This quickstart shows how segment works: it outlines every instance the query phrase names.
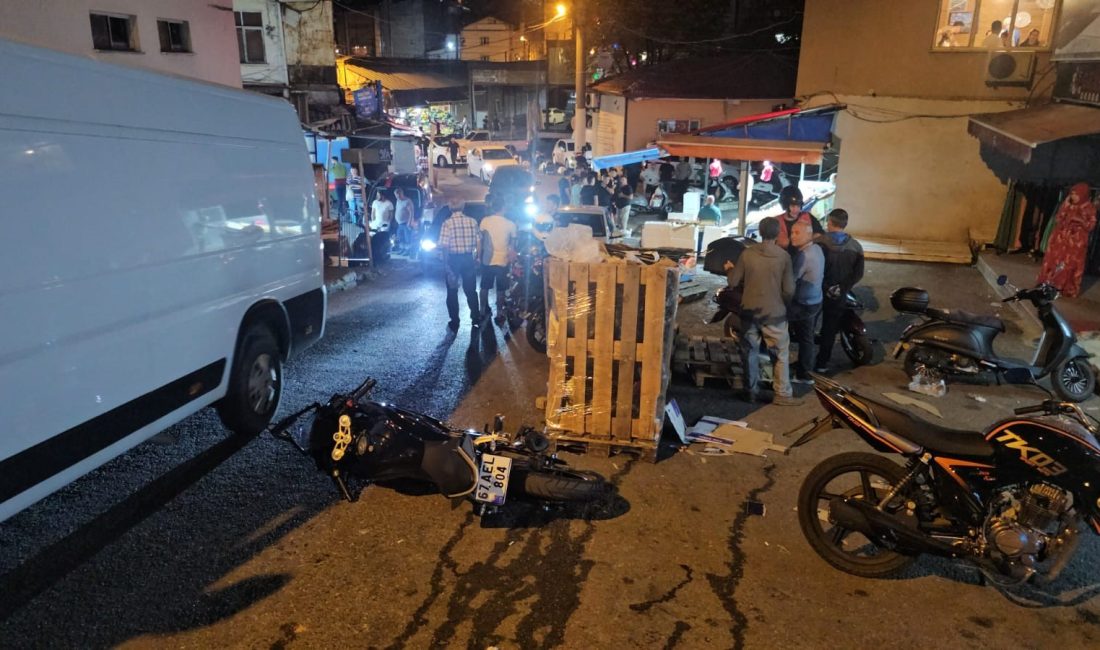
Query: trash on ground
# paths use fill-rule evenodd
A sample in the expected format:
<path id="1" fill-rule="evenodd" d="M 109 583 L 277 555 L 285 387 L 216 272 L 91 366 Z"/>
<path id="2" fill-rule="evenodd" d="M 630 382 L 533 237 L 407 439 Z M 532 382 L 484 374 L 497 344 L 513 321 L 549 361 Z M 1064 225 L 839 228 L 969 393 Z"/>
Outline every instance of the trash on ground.
<path id="1" fill-rule="evenodd" d="M 691 453 L 710 456 L 718 456 L 736 453 L 765 457 L 768 450 L 786 453 L 788 447 L 776 444 L 771 433 L 753 430 L 743 422 L 724 420 L 708 416 L 689 431 L 688 438 L 692 443 L 703 444 L 702 448 L 692 448 Z M 717 426 L 713 426 L 717 422 Z"/>
<path id="2" fill-rule="evenodd" d="M 914 392 L 935 397 L 943 397 L 947 392 L 947 388 L 943 378 L 934 373 L 930 373 L 922 369 L 917 372 L 911 379 L 908 389 Z"/>
<path id="3" fill-rule="evenodd" d="M 982 403 L 986 403 L 987 399 L 981 395 L 969 394 L 968 397 L 978 402 Z"/>
<path id="4" fill-rule="evenodd" d="M 671 423 L 677 435 L 683 444 L 688 444 L 688 433 L 684 419 L 677 403 L 675 399 L 670 399 L 666 405 L 665 410 L 666 420 Z"/>
<path id="5" fill-rule="evenodd" d="M 931 414 L 942 419 L 943 416 L 935 406 L 921 400 L 905 395 L 898 393 L 891 392 L 889 393 L 883 393 L 883 396 L 897 403 L 904 405 L 911 405 L 926 411 Z"/>
<path id="6" fill-rule="evenodd" d="M 748 515 L 765 516 L 766 510 L 766 506 L 764 503 L 756 501 L 749 501 L 744 503 L 744 510 Z"/>

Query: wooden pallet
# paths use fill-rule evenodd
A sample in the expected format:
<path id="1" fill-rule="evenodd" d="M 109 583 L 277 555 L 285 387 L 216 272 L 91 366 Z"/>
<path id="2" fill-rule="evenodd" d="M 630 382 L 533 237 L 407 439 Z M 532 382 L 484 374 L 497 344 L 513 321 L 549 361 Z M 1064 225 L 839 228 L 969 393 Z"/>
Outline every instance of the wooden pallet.
<path id="1" fill-rule="evenodd" d="M 550 258 L 546 268 L 548 354 L 550 361 L 546 415 L 548 433 L 565 437 L 622 446 L 655 446 L 662 429 L 678 296 L 678 269 L 673 265 L 661 263 L 649 266 L 633 264 L 578 264 Z"/>
<path id="2" fill-rule="evenodd" d="M 587 454 L 602 458 L 607 458 L 617 455 L 630 455 L 643 461 L 655 463 L 658 457 L 658 443 L 644 444 L 635 441 L 628 444 L 618 444 L 613 442 L 597 441 L 587 437 L 564 434 L 555 434 L 552 438 L 552 446 L 555 453 L 559 451 L 567 451 Z"/>
<path id="3" fill-rule="evenodd" d="M 689 375 L 697 387 L 703 387 L 707 379 L 722 379 L 737 391 L 743 387 L 743 374 L 738 341 L 732 338 L 708 336 L 682 336 L 676 336 L 672 362 L 673 370 Z M 771 382 L 771 360 L 762 354 L 760 358 L 762 382 Z"/>

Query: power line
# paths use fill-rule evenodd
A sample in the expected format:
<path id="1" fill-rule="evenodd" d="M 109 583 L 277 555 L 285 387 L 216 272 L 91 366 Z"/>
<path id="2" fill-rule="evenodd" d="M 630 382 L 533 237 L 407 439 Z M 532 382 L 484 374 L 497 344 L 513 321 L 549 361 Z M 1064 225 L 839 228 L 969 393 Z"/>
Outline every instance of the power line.
<path id="1" fill-rule="evenodd" d="M 752 36 L 778 28 L 798 20 L 797 15 L 786 20 L 762 27 L 752 31 L 748 32 L 707 39 L 691 40 L 678 40 L 664 39 L 647 34 L 639 30 L 630 27 L 620 22 L 610 21 L 618 27 L 628 32 L 654 42 L 672 45 L 691 45 L 721 42 Z"/>

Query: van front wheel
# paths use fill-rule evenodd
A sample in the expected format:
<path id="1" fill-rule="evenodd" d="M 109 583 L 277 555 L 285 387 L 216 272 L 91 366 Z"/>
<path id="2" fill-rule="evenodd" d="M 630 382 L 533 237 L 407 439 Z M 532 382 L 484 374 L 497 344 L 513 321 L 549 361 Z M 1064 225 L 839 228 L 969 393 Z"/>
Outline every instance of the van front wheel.
<path id="1" fill-rule="evenodd" d="M 250 326 L 242 338 L 234 358 L 226 394 L 216 407 L 224 425 L 238 435 L 251 436 L 259 434 L 269 423 L 279 404 L 282 387 L 281 355 L 274 335 L 267 326 L 258 324 Z"/>

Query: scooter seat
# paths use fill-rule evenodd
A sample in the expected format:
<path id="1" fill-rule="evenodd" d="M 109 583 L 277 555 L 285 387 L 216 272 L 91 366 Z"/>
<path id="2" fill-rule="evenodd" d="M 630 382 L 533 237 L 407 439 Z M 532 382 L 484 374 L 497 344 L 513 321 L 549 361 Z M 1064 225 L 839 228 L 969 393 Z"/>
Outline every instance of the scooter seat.
<path id="1" fill-rule="evenodd" d="M 1002 320 L 996 317 L 977 314 L 963 310 L 957 310 L 929 308 L 925 313 L 931 318 L 959 324 L 967 324 L 990 328 L 1000 332 L 1005 332 L 1005 326 Z"/>
<path id="2" fill-rule="evenodd" d="M 984 458 L 992 456 L 993 449 L 980 432 L 947 428 L 919 418 L 908 412 L 861 395 L 858 398 L 878 421 L 879 426 L 903 437 L 930 451 L 947 455 Z"/>

